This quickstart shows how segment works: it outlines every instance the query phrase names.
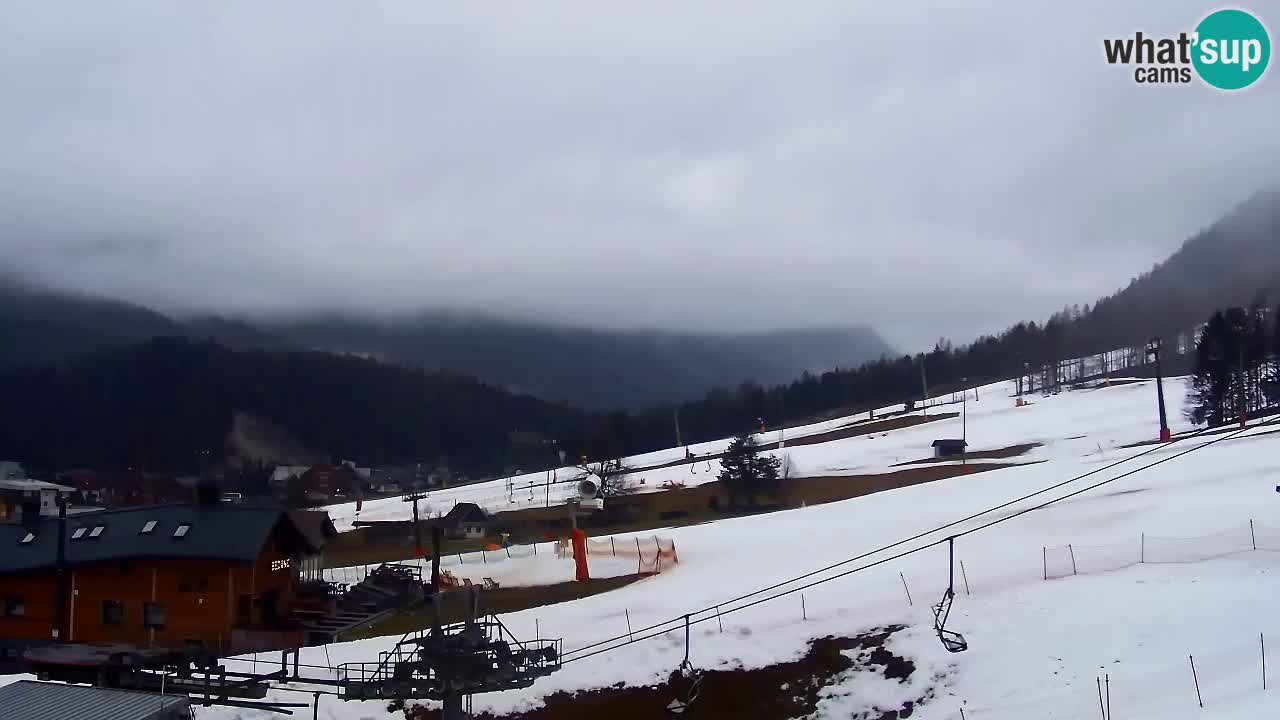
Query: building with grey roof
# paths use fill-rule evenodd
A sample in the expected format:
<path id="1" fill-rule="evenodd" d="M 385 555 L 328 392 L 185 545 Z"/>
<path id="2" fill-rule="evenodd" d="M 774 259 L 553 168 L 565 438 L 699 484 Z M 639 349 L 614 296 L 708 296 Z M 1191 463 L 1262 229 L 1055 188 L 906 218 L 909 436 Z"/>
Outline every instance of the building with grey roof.
<path id="1" fill-rule="evenodd" d="M 192 716 L 189 697 L 182 695 L 166 695 L 86 686 L 24 680 L 0 688 L 0 717 L 4 720 L 190 720 Z"/>

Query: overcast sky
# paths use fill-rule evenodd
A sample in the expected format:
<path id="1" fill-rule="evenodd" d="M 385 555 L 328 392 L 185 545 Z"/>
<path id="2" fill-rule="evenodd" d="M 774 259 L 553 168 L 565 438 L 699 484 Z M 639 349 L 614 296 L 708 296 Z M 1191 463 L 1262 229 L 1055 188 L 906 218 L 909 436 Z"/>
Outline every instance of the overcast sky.
<path id="1" fill-rule="evenodd" d="M 448 307 L 591 325 L 729 330 L 867 322 L 902 349 L 917 349 L 943 334 L 959 341 L 1116 290 L 1253 191 L 1275 182 L 1280 152 L 1280 79 L 1274 67 L 1253 89 L 1229 95 L 1201 85 L 1143 87 L 1103 60 L 1103 37 L 1188 31 L 1215 3 L 1164 0 L 947 4 L 880 2 L 545 2 L 68 2 L 0 0 L 0 263 L 33 282 L 129 299 L 169 311 L 286 312 L 314 309 L 396 312 Z"/>

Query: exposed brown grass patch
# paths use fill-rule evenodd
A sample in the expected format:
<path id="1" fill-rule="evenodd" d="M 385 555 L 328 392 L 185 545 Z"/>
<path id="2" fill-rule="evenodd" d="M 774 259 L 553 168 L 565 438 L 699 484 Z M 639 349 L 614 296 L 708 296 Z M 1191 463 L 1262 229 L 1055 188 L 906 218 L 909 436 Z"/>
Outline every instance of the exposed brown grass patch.
<path id="1" fill-rule="evenodd" d="M 548 585 L 501 587 L 492 590 L 480 589 L 479 609 L 481 614 L 505 614 L 579 599 L 608 592 L 626 586 L 644 578 L 636 573 L 617 577 L 594 579 L 580 582 L 570 581 Z M 418 606 L 395 615 L 372 626 L 344 633 L 342 641 L 393 635 L 399 635 L 428 628 L 433 624 L 434 612 L 430 606 Z M 466 619 L 466 592 L 444 592 L 441 597 L 441 623 L 446 624 L 460 622 Z M 566 563 L 567 571 L 572 571 L 572 563 Z"/>
<path id="2" fill-rule="evenodd" d="M 736 669 L 704 671 L 700 691 L 688 714 L 701 720 L 729 720 L 733 719 L 778 720 L 811 716 L 818 708 L 823 689 L 838 683 L 843 673 L 856 669 L 879 673 L 891 680 L 904 681 L 917 671 L 913 661 L 897 656 L 885 647 L 887 639 L 904 628 L 895 625 L 853 637 L 826 637 L 811 641 L 805 655 L 798 660 L 750 670 Z M 544 706 L 530 711 L 498 716 L 486 712 L 473 716 L 479 720 L 646 720 L 667 717 L 667 705 L 676 697 L 684 698 L 689 682 L 675 672 L 667 681 L 653 686 L 637 687 L 620 686 L 576 693 L 555 693 L 544 698 Z M 893 708 L 868 707 L 865 712 L 854 717 L 876 720 L 897 720 L 911 717 L 915 709 L 932 698 L 927 696 Z M 414 708 L 406 715 L 414 720 L 436 720 L 440 712 Z"/>

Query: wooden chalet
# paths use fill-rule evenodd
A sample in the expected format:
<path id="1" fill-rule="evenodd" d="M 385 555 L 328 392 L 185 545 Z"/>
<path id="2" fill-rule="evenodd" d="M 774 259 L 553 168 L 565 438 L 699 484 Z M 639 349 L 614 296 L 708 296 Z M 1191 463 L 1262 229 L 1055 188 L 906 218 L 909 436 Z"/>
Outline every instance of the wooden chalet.
<path id="1" fill-rule="evenodd" d="M 201 648 L 221 654 L 303 646 L 305 633 L 288 618 L 300 582 L 299 568 L 316 571 L 322 543 L 332 526 L 322 521 L 307 524 L 281 508 L 214 502 L 133 507 L 59 518 L 39 518 L 26 522 L 0 525 L 0 647 L 10 654 L 25 643 L 119 644 L 180 649 Z"/>

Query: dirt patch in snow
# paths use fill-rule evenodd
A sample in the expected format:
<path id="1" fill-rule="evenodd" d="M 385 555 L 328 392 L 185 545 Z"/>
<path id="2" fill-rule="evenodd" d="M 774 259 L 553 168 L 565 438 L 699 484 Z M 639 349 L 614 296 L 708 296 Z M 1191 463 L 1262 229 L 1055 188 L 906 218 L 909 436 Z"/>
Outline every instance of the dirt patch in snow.
<path id="1" fill-rule="evenodd" d="M 988 450 L 967 452 L 966 460 L 984 459 L 1004 459 L 1021 456 L 1042 445 L 1041 443 L 1034 442 L 1008 446 L 1003 448 Z M 941 463 L 948 462 L 959 462 L 960 458 L 953 456 L 939 458 L 928 458 L 895 464 L 892 467 Z"/>
<path id="2" fill-rule="evenodd" d="M 917 669 L 913 662 L 886 649 L 886 641 L 904 627 L 890 626 L 852 637 L 826 637 L 811 641 L 807 653 L 798 660 L 755 669 L 716 669 L 703 672 L 699 693 L 686 716 L 700 720 L 727 720 L 746 717 L 758 720 L 785 720 L 813 715 L 818 709 L 823 689 L 839 683 L 842 675 L 854 669 L 878 673 L 891 680 L 906 681 Z M 667 716 L 667 708 L 674 698 L 685 698 L 691 682 L 675 672 L 665 683 L 642 687 L 621 686 L 575 693 L 558 693 L 545 697 L 543 707 L 525 712 L 499 716 L 483 713 L 473 716 L 479 720 L 650 720 Z M 910 718 L 923 699 L 887 711 L 881 708 L 870 709 L 862 716 L 874 720 L 897 720 Z M 412 720 L 437 720 L 441 713 L 416 706 L 405 713 Z"/>
<path id="3" fill-rule="evenodd" d="M 546 585 L 501 587 L 480 590 L 480 610 L 486 614 L 505 614 L 558 603 L 572 601 L 615 590 L 645 578 L 637 573 L 607 578 L 594 578 L 584 581 L 570 581 Z M 434 610 L 428 607 L 419 606 L 394 615 L 370 627 L 360 628 L 343 633 L 343 641 L 383 636 L 396 636 L 430 627 L 434 620 Z M 446 592 L 442 594 L 441 622 L 446 624 L 460 622 L 466 618 L 466 605 L 465 592 Z"/>

